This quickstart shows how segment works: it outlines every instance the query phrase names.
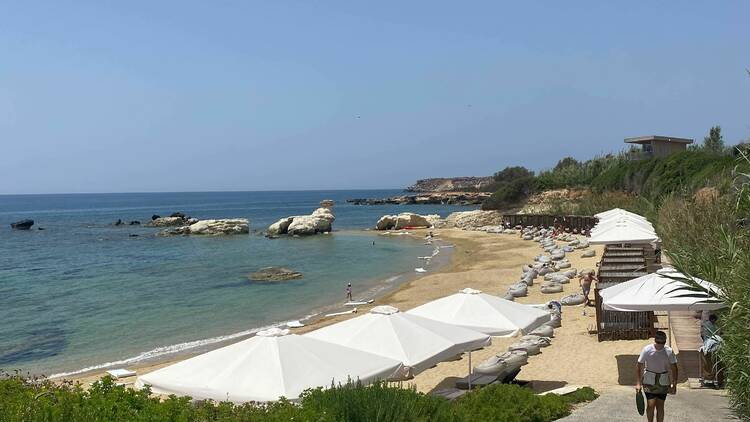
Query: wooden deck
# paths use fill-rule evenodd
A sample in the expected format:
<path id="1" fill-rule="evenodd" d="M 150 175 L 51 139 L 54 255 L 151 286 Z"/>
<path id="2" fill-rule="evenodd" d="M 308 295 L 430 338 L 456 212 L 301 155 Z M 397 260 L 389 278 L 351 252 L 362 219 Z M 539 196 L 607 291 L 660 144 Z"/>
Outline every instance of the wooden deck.
<path id="1" fill-rule="evenodd" d="M 700 334 L 701 328 L 701 320 L 694 318 L 692 312 L 671 312 L 672 345 L 678 350 L 678 367 L 681 373 L 681 377 L 696 378 L 700 377 L 699 354 L 698 350 L 702 345 Z"/>

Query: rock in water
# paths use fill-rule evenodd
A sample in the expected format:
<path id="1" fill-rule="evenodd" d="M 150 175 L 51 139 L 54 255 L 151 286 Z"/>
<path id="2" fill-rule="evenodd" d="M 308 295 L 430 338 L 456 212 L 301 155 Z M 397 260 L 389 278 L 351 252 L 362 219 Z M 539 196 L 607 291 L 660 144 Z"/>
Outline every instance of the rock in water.
<path id="1" fill-rule="evenodd" d="M 268 236 L 277 236 L 281 234 L 286 234 L 289 226 L 295 217 L 287 217 L 281 219 L 274 223 L 268 228 L 267 233 Z"/>
<path id="2" fill-rule="evenodd" d="M 187 221 L 181 217 L 159 217 L 151 221 L 151 226 L 158 227 L 168 227 L 181 226 L 186 225 Z"/>
<path id="3" fill-rule="evenodd" d="M 247 219 L 217 219 L 215 220 L 201 220 L 188 226 L 188 234 L 195 235 L 211 235 L 234 234 L 245 234 L 249 233 L 249 223 Z"/>
<path id="4" fill-rule="evenodd" d="M 330 232 L 335 218 L 330 209 L 321 207 L 315 210 L 311 215 L 294 217 L 287 229 L 287 234 L 292 235 L 311 235 L 319 233 Z"/>
<path id="5" fill-rule="evenodd" d="M 249 275 L 248 278 L 253 281 L 283 281 L 302 278 L 304 274 L 284 267 L 265 267 Z"/>
<path id="6" fill-rule="evenodd" d="M 30 230 L 31 228 L 34 224 L 34 220 L 29 219 L 25 219 L 12 223 L 10 225 L 12 229 L 17 230 Z"/>
<path id="7" fill-rule="evenodd" d="M 411 228 L 425 228 L 432 227 L 436 222 L 440 220 L 440 217 L 436 215 L 431 215 L 425 216 L 413 213 L 403 213 L 396 215 L 388 215 L 384 216 L 377 222 L 376 227 L 377 230 L 385 230 L 396 229 L 396 230 L 408 227 Z"/>
<path id="8" fill-rule="evenodd" d="M 274 237 L 282 234 L 286 234 L 294 236 L 309 235 L 330 232 L 335 218 L 330 207 L 334 201 L 326 200 L 321 202 L 322 205 L 329 205 L 316 209 L 311 215 L 303 216 L 292 216 L 281 219 L 271 225 L 267 230 L 267 236 Z"/>

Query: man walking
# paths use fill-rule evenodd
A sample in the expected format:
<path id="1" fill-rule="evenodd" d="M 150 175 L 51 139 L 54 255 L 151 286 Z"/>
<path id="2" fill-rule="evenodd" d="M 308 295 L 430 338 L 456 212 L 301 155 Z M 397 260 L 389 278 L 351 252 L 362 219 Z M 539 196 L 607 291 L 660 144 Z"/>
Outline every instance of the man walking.
<path id="1" fill-rule="evenodd" d="M 677 359 L 671 348 L 665 345 L 667 338 L 663 331 L 657 331 L 654 337 L 654 343 L 644 347 L 639 356 L 636 367 L 636 391 L 643 389 L 647 400 L 647 417 L 649 422 L 654 422 L 654 411 L 656 411 L 656 422 L 664 422 L 664 404 L 667 394 L 676 394 L 676 386 L 678 374 Z"/>

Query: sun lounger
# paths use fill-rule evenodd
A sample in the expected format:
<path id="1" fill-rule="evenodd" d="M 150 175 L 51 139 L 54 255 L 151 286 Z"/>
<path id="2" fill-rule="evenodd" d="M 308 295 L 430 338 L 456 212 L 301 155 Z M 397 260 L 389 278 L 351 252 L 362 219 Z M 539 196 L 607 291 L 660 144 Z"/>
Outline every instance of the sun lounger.
<path id="1" fill-rule="evenodd" d="M 468 390 L 469 388 L 469 380 L 471 377 L 471 389 L 476 388 L 488 385 L 498 381 L 498 375 L 475 374 L 471 374 L 471 375 L 461 378 L 456 381 L 455 385 L 457 389 Z"/>
<path id="2" fill-rule="evenodd" d="M 456 388 L 445 388 L 447 389 L 442 389 L 434 391 L 431 394 L 432 396 L 445 398 L 450 401 L 454 400 L 462 396 L 469 391 Z"/>

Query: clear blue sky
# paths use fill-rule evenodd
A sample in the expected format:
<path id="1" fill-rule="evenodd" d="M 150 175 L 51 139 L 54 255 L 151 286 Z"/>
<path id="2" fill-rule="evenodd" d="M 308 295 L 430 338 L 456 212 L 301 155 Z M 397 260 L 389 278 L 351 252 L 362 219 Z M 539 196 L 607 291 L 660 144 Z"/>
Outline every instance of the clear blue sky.
<path id="1" fill-rule="evenodd" d="M 711 125 L 720 124 L 729 144 L 750 137 L 750 9 L 748 1 L 696 2 L 591 2 L 281 1 L 97 1 L 2 2 L 0 9 L 0 193 L 314 189 L 403 187 L 416 179 L 435 176 L 488 175 L 508 165 L 524 165 L 536 170 L 549 167 L 566 154 L 582 159 L 622 149 L 625 136 L 660 134 L 702 139 Z"/>

